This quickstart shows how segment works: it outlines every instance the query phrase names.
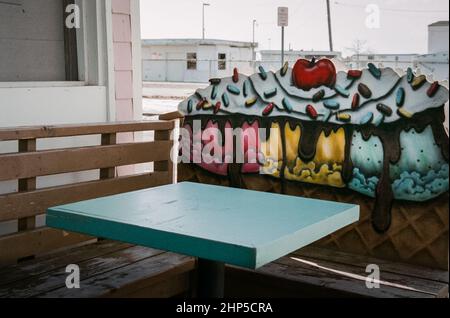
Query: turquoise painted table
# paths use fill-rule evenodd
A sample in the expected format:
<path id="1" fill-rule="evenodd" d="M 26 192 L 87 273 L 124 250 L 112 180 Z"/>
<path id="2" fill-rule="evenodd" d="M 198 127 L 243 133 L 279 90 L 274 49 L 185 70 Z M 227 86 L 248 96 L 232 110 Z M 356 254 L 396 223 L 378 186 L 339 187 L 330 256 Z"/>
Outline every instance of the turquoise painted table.
<path id="1" fill-rule="evenodd" d="M 51 208 L 47 212 L 47 225 L 56 228 L 193 256 L 199 258 L 199 296 L 222 296 L 224 264 L 230 264 L 252 269 L 256 269 L 328 235 L 358 220 L 359 216 L 359 206 L 341 203 L 261 192 L 192 183 L 180 183 L 70 204 Z"/>

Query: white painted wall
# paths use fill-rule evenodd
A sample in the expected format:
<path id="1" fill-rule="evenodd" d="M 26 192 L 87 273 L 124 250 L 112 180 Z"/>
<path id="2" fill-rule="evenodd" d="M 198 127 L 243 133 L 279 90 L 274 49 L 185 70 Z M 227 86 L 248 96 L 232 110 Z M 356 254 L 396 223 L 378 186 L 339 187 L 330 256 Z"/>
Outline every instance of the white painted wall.
<path id="1" fill-rule="evenodd" d="M 252 54 L 251 48 L 234 47 L 225 45 L 181 45 L 177 46 L 173 45 L 159 45 L 157 46 L 143 46 L 142 51 L 143 67 L 142 72 L 144 81 L 192 82 L 206 83 L 211 77 L 221 77 L 230 76 L 233 68 L 237 67 L 241 73 L 248 74 L 253 73 L 253 69 L 251 64 Z M 187 53 L 197 53 L 197 70 L 191 70 L 187 69 Z M 225 70 L 218 70 L 218 53 L 226 53 L 227 64 Z"/>

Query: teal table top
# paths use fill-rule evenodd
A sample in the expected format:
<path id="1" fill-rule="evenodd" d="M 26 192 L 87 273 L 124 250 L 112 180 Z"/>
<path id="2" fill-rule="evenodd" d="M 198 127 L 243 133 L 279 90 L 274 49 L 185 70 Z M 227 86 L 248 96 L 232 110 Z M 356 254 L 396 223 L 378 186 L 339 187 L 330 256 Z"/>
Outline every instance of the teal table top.
<path id="1" fill-rule="evenodd" d="M 359 216 L 359 206 L 355 205 L 276 194 L 185 182 L 111 196 L 50 208 L 47 213 L 47 225 L 51 227 L 183 254 L 253 269 L 258 268 L 326 236 L 358 220 Z"/>

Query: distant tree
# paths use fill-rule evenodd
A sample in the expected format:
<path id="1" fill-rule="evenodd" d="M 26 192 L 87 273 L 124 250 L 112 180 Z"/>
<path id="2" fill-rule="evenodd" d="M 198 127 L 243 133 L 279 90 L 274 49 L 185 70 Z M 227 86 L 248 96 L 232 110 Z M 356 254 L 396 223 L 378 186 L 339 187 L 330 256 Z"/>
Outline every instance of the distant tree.
<path id="1" fill-rule="evenodd" d="M 357 68 L 361 68 L 360 61 L 360 55 L 363 54 L 368 54 L 372 53 L 368 46 L 366 40 L 356 39 L 353 42 L 351 47 L 347 47 L 346 49 L 351 52 L 356 59 L 357 64 Z"/>

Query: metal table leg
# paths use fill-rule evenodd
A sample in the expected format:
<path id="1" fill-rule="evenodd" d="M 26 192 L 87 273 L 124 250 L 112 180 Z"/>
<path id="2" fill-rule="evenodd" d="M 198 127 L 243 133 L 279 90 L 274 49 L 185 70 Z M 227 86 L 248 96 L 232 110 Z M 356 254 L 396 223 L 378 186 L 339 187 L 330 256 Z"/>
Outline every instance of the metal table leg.
<path id="1" fill-rule="evenodd" d="M 197 263 L 198 267 L 198 291 L 197 296 L 201 298 L 224 298 L 224 274 L 225 264 L 221 262 L 212 261 L 204 259 L 199 258 Z"/>

